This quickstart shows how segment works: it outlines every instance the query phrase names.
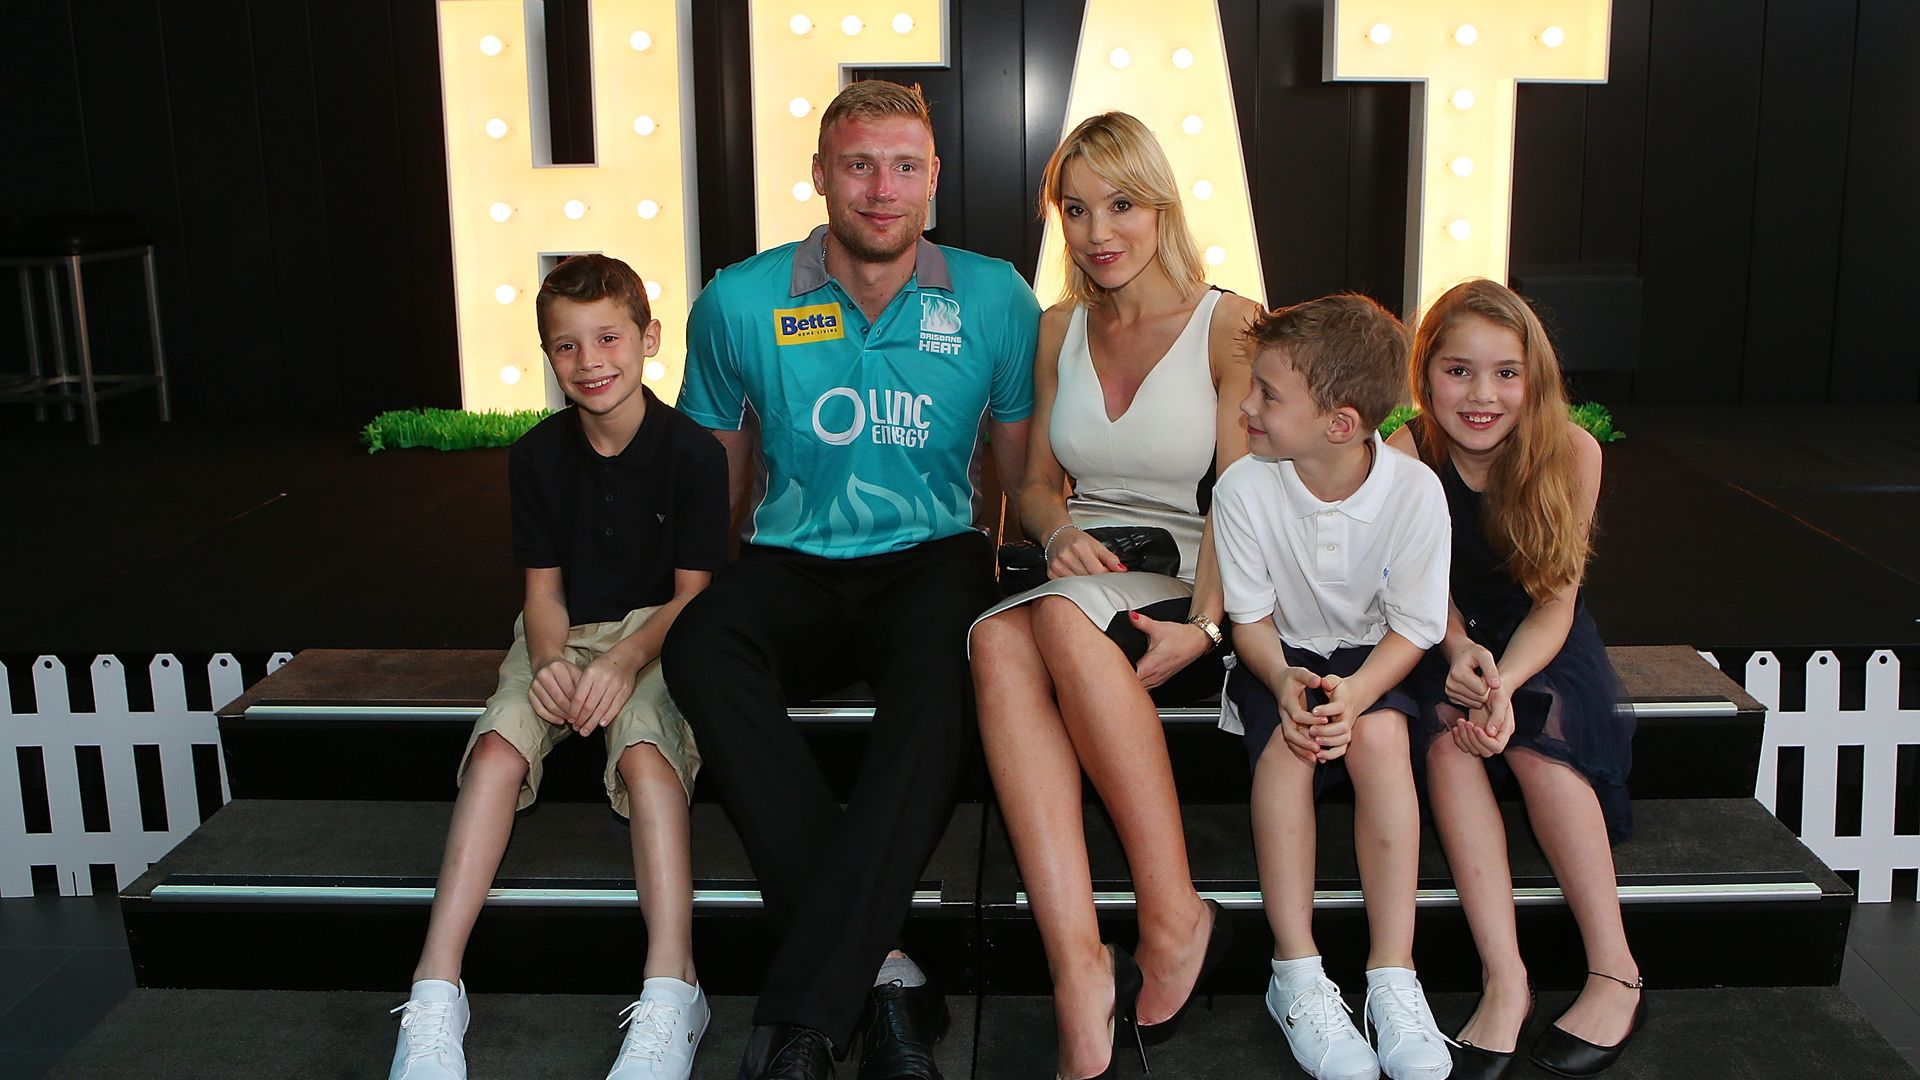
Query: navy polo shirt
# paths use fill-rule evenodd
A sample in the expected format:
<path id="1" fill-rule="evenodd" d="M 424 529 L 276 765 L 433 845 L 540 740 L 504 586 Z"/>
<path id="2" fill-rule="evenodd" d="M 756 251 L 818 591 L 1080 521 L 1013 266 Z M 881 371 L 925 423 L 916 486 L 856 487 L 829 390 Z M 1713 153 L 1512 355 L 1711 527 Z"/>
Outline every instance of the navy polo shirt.
<path id="1" fill-rule="evenodd" d="M 559 567 L 563 576 L 570 625 L 623 620 L 634 609 L 661 605 L 672 598 L 674 569 L 717 571 L 725 562 L 729 516 L 725 451 L 710 433 L 658 399 L 645 387 L 646 417 L 625 450 L 604 458 L 588 442 L 575 407 L 561 409 L 532 428 L 510 448 L 508 462 L 513 547 L 517 563 L 524 568 Z"/>

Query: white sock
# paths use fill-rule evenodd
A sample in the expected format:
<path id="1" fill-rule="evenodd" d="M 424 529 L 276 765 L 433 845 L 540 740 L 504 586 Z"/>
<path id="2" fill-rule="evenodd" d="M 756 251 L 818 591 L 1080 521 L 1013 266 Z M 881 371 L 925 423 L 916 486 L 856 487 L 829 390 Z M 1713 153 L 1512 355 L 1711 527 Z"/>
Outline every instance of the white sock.
<path id="1" fill-rule="evenodd" d="M 1317 954 L 1289 960 L 1272 960 L 1271 965 L 1274 976 L 1281 984 L 1290 986 L 1309 981 L 1315 977 L 1325 975 L 1321 956 Z"/>
<path id="2" fill-rule="evenodd" d="M 876 977 L 874 985 L 881 986 L 896 982 L 905 988 L 920 987 L 927 982 L 925 973 L 911 958 L 903 956 L 895 958 L 889 958 L 884 961 Z"/>
<path id="3" fill-rule="evenodd" d="M 699 994 L 697 987 L 677 978 L 669 977 L 655 977 L 644 980 L 641 997 L 657 1000 L 663 1000 L 670 1004 L 685 1006 L 691 1004 Z"/>
<path id="4" fill-rule="evenodd" d="M 409 990 L 411 1000 L 435 1002 L 458 1000 L 464 993 L 463 985 L 443 980 L 427 979 L 414 982 Z"/>
<path id="5" fill-rule="evenodd" d="M 1369 989 L 1384 984 L 1411 986 L 1417 982 L 1417 974 L 1412 968 L 1398 967 L 1381 967 L 1366 970 L 1365 976 Z"/>

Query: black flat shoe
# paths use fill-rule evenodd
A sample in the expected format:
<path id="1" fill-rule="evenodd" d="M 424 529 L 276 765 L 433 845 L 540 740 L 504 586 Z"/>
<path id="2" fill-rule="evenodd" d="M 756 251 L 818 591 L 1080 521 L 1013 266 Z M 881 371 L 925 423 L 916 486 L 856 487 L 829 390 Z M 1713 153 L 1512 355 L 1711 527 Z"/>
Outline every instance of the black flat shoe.
<path id="1" fill-rule="evenodd" d="M 908 988 L 895 981 L 872 989 L 865 1018 L 862 1059 L 857 1075 L 858 1080 L 943 1080 L 932 1058 L 931 1046 L 945 1036 L 950 1025 L 951 1016 L 940 990 L 930 984 Z"/>
<path id="2" fill-rule="evenodd" d="M 820 1031 L 796 1025 L 774 1024 L 757 1026 L 752 1029 L 738 1075 L 739 1080 L 830 1080 L 834 1076 L 831 1042 Z"/>
<path id="3" fill-rule="evenodd" d="M 1211 914 L 1211 925 L 1208 942 L 1201 966 L 1187 998 L 1176 1012 L 1164 1020 L 1150 1025 L 1140 1025 L 1138 1029 L 1144 1045 L 1157 1045 L 1171 1038 L 1180 1022 L 1229 951 L 1234 937 L 1233 923 L 1225 919 L 1217 902 L 1209 898 L 1205 903 Z M 1206 992 L 1207 1008 L 1212 1008 L 1213 993 L 1209 988 Z"/>
<path id="4" fill-rule="evenodd" d="M 1515 1037 L 1515 1050 L 1500 1052 L 1479 1047 L 1463 1039 L 1453 1039 L 1448 1050 L 1453 1063 L 1450 1077 L 1454 1080 L 1501 1080 L 1511 1068 L 1516 1058 L 1518 1044 L 1532 1018 L 1534 1006 L 1533 994 L 1530 987 L 1528 1008 Z"/>
<path id="5" fill-rule="evenodd" d="M 1150 1073 L 1145 1047 L 1140 1034 L 1141 1030 L 1137 1022 L 1137 1001 L 1145 981 L 1139 967 L 1128 952 L 1116 946 L 1108 945 L 1114 976 L 1114 1010 L 1109 1022 L 1110 1055 L 1108 1064 L 1102 1072 L 1084 1080 L 1111 1080 L 1118 1075 L 1116 1069 L 1119 1041 L 1119 1029 L 1123 1025 L 1133 1031 L 1143 1073 Z M 1064 1080 L 1057 1073 L 1055 1080 Z"/>
<path id="6" fill-rule="evenodd" d="M 1559 1076 L 1579 1078 L 1595 1076 L 1615 1064 L 1632 1038 L 1641 1028 L 1648 1014 L 1647 1004 L 1643 993 L 1636 1006 L 1628 1033 L 1617 1043 L 1611 1046 L 1599 1046 L 1571 1034 L 1559 1027 L 1557 1021 L 1542 1033 L 1533 1045 L 1529 1060 L 1542 1068 Z M 1590 975 L 1610 979 L 1632 989 L 1643 991 L 1644 978 L 1630 982 L 1612 976 L 1590 971 Z"/>

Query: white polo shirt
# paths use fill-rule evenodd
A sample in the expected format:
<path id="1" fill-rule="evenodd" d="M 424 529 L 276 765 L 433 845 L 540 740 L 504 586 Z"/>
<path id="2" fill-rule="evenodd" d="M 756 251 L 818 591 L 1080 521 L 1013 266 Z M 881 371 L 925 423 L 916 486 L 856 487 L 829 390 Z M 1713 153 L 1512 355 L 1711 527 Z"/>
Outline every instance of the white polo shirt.
<path id="1" fill-rule="evenodd" d="M 1390 629 L 1424 650 L 1442 641 L 1446 629 L 1452 527 L 1443 489 L 1436 475 L 1420 461 L 1389 447 L 1374 434 L 1374 467 L 1354 494 L 1336 503 L 1322 502 L 1306 488 L 1292 461 L 1243 457 L 1218 478 L 1213 494 L 1213 525 L 1227 612 L 1235 623 L 1254 623 L 1271 615 L 1285 643 L 1328 657 L 1338 648 L 1375 645 Z"/>

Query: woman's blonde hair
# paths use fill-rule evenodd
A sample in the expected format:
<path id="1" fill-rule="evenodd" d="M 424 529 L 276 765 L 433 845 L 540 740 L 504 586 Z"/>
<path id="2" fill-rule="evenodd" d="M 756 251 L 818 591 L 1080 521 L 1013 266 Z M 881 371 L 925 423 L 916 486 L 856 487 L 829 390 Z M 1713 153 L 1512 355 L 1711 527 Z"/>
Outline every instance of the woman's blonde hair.
<path id="1" fill-rule="evenodd" d="M 1039 214 L 1043 219 L 1050 210 L 1063 216 L 1065 169 L 1075 160 L 1083 160 L 1093 174 L 1138 204 L 1152 207 L 1159 213 L 1156 259 L 1177 288 L 1189 290 L 1206 285 L 1200 252 L 1187 223 L 1173 171 L 1153 132 L 1132 115 L 1116 111 L 1095 115 L 1080 123 L 1057 147 L 1046 166 L 1040 193 Z M 1070 252 L 1063 252 L 1066 266 L 1064 297 L 1084 305 L 1097 303 L 1106 293 L 1073 262 Z"/>
<path id="2" fill-rule="evenodd" d="M 1450 441 L 1433 410 L 1431 364 L 1448 334 L 1467 318 L 1479 318 L 1514 333 L 1523 345 L 1526 390 L 1523 405 L 1503 451 L 1492 462 L 1486 486 L 1482 529 L 1493 551 L 1504 556 L 1509 574 L 1535 602 L 1542 602 L 1580 581 L 1591 549 L 1590 538 L 1579 529 L 1580 493 L 1561 367 L 1542 324 L 1527 302 L 1504 286 L 1487 279 L 1473 279 L 1448 290 L 1425 315 L 1416 334 L 1410 374 L 1414 401 L 1426 418 L 1417 428 L 1421 457 L 1438 470 L 1447 457 Z"/>

